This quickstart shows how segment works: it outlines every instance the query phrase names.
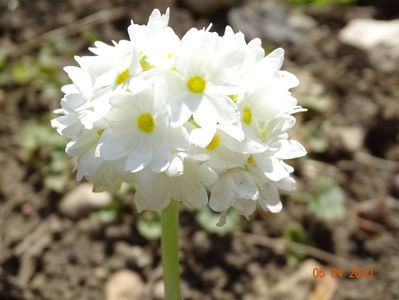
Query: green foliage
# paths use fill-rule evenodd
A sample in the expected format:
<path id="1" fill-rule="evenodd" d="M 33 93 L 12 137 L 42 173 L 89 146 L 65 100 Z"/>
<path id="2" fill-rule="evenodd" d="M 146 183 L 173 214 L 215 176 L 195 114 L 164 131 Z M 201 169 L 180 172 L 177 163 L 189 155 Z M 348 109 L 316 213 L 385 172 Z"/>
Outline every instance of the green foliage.
<path id="1" fill-rule="evenodd" d="M 7 65 L 7 60 L 5 55 L 0 52 L 0 89 L 3 85 L 4 87 L 9 80 L 9 75 L 7 71 L 8 66 Z"/>
<path id="2" fill-rule="evenodd" d="M 303 125 L 304 133 L 306 137 L 307 150 L 310 152 L 317 153 L 322 153 L 326 151 L 328 147 L 328 140 L 321 130 L 320 125 L 318 122 L 314 121 L 309 121 Z"/>
<path id="3" fill-rule="evenodd" d="M 105 207 L 91 214 L 90 217 L 94 219 L 98 220 L 102 223 L 110 223 L 116 220 L 121 216 L 123 209 L 123 204 L 120 200 L 113 197 L 113 201 Z"/>
<path id="4" fill-rule="evenodd" d="M 242 227 L 241 218 L 237 211 L 234 209 L 229 210 L 226 216 L 226 223 L 222 226 L 218 226 L 217 224 L 220 218 L 220 213 L 216 213 L 214 212 L 206 206 L 197 212 L 196 216 L 196 220 L 203 229 L 210 233 L 213 233 L 222 236 L 226 235 L 241 229 Z"/>
<path id="5" fill-rule="evenodd" d="M 306 122 L 300 129 L 302 133 L 306 139 L 306 147 L 309 152 L 314 153 L 322 153 L 326 151 L 328 147 L 328 140 L 321 129 L 321 125 L 324 120 L 327 113 L 331 105 L 331 98 L 324 96 L 315 96 L 308 94 L 299 94 L 297 96 L 299 104 L 309 110 L 309 112 L 307 112 L 311 114 L 311 120 Z"/>
<path id="6" fill-rule="evenodd" d="M 267 52 L 267 54 L 271 52 L 277 48 L 277 46 L 272 43 L 268 42 L 269 41 L 262 40 L 262 47 L 265 51 L 266 54 Z"/>
<path id="7" fill-rule="evenodd" d="M 65 148 L 66 142 L 65 138 L 61 136 L 52 128 L 47 124 L 45 125 L 33 120 L 25 123 L 20 132 L 20 142 L 23 151 L 23 155 L 26 160 L 31 161 L 35 159 L 35 156 L 39 150 L 44 149 L 51 151 L 54 150 L 54 151 L 63 152 Z"/>
<path id="8" fill-rule="evenodd" d="M 288 0 L 289 3 L 293 5 L 347 5 L 354 4 L 358 2 L 357 0 Z"/>
<path id="9" fill-rule="evenodd" d="M 64 151 L 66 143 L 65 139 L 60 135 L 46 123 L 46 125 L 40 123 L 36 121 L 27 121 L 19 133 L 19 137 L 23 160 L 24 159 L 28 165 L 43 165 L 40 170 L 45 186 L 50 189 L 58 192 L 62 192 L 66 186 L 69 178 L 70 168 L 69 160 Z"/>
<path id="10" fill-rule="evenodd" d="M 58 192 L 62 192 L 65 188 L 67 184 L 69 178 L 69 174 L 64 170 L 70 170 L 69 166 L 69 162 L 65 154 L 60 152 L 52 152 L 50 158 L 49 164 L 43 167 L 42 171 L 44 174 L 44 183 L 46 187 L 50 189 Z"/>
<path id="11" fill-rule="evenodd" d="M 0 73 L 4 72 L 6 68 L 7 63 L 6 60 L 6 56 L 0 52 Z"/>
<path id="12" fill-rule="evenodd" d="M 12 76 L 14 80 L 18 83 L 23 84 L 33 79 L 37 76 L 39 71 L 37 67 L 37 63 L 30 57 L 24 57 L 24 58 L 20 60 L 15 64 L 13 65 L 12 70 Z"/>
<path id="13" fill-rule="evenodd" d="M 320 218 L 324 220 L 329 221 L 336 220 L 344 217 L 345 213 L 345 196 L 343 191 L 337 184 L 333 179 L 326 177 L 322 177 L 317 180 L 315 190 L 310 197 L 309 202 L 309 206 L 312 211 Z"/>
<path id="14" fill-rule="evenodd" d="M 30 88 L 28 92 L 37 91 L 40 98 L 52 101 L 61 97 L 60 87 L 67 82 L 67 78 L 62 69 L 62 63 L 56 53 L 56 51 L 51 44 L 45 44 L 36 56 L 25 56 L 17 60 L 13 63 L 6 64 L 6 59 L 0 55 L 0 87 L 10 85 L 23 85 Z"/>
<path id="15" fill-rule="evenodd" d="M 293 242 L 303 244 L 311 245 L 313 243 L 312 242 L 306 231 L 300 224 L 296 223 L 294 224 L 290 224 L 285 230 L 283 236 L 283 240 L 288 243 Z M 287 256 L 287 263 L 292 266 L 294 266 L 301 262 L 306 256 L 303 252 L 298 252 L 290 251 Z"/>
<path id="16" fill-rule="evenodd" d="M 112 198 L 112 202 L 106 206 L 92 213 L 90 217 L 103 223 L 111 223 L 119 219 L 120 220 L 123 215 L 124 211 L 124 203 L 128 198 L 130 193 L 134 192 L 134 189 L 130 185 L 126 183 L 122 183 L 121 187 L 118 192 L 113 193 Z"/>
<path id="17" fill-rule="evenodd" d="M 308 94 L 301 94 L 297 96 L 299 104 L 302 106 L 314 111 L 317 113 L 326 114 L 329 109 L 331 105 L 331 98 L 324 96 L 316 96 Z"/>
<path id="18" fill-rule="evenodd" d="M 86 41 L 87 41 L 88 44 L 92 44 L 96 41 L 101 40 L 101 36 L 94 32 L 95 31 L 87 30 L 82 30 L 80 34 L 82 38 Z"/>
<path id="19" fill-rule="evenodd" d="M 162 231 L 161 218 L 160 214 L 153 212 L 148 211 L 148 212 L 143 213 L 140 217 L 137 223 L 137 228 L 139 233 L 144 237 L 149 240 L 159 239 L 161 237 Z"/>

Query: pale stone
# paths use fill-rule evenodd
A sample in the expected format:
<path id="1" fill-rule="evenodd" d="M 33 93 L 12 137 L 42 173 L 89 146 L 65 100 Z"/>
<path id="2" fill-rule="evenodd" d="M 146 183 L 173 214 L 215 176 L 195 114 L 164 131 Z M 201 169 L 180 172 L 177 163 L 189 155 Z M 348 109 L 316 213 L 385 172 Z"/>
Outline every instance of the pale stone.
<path id="1" fill-rule="evenodd" d="M 340 31 L 339 36 L 340 41 L 359 49 L 365 52 L 371 63 L 377 70 L 389 72 L 397 70 L 399 66 L 399 20 L 386 21 L 370 19 L 354 19 L 344 28 Z"/>
<path id="2" fill-rule="evenodd" d="M 65 215 L 72 218 L 75 218 L 86 215 L 91 212 L 106 206 L 112 201 L 112 197 L 108 192 L 95 193 L 92 191 L 93 187 L 90 183 L 84 183 L 79 185 L 63 197 L 59 205 L 60 211 Z"/>
<path id="3" fill-rule="evenodd" d="M 127 270 L 123 270 L 112 274 L 108 280 L 105 285 L 105 300 L 140 300 L 144 299 L 145 289 L 144 283 L 141 278 L 137 273 Z"/>

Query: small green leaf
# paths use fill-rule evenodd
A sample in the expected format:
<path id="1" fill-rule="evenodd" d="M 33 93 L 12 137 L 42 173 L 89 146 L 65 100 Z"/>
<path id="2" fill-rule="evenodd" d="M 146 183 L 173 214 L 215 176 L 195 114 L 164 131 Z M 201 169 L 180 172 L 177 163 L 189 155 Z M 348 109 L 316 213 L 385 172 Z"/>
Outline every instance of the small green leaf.
<path id="1" fill-rule="evenodd" d="M 123 206 L 122 202 L 115 198 L 114 197 L 113 201 L 106 206 L 94 212 L 89 216 L 92 218 L 98 220 L 102 223 L 110 223 L 114 221 L 120 217 L 122 213 L 123 207 Z"/>
<path id="2" fill-rule="evenodd" d="M 322 153 L 326 151 L 328 147 L 328 141 L 317 123 L 313 121 L 310 121 L 305 124 L 303 128 L 304 128 L 306 135 L 307 139 L 308 149 L 309 152 L 318 153 Z"/>
<path id="3" fill-rule="evenodd" d="M 331 98 L 324 96 L 325 97 L 301 94 L 297 96 L 299 104 L 302 106 L 320 113 L 326 113 L 328 110 L 331 104 Z"/>
<path id="4" fill-rule="evenodd" d="M 44 125 L 32 120 L 25 123 L 21 130 L 19 134 L 21 146 L 26 153 L 28 157 L 34 152 L 42 148 L 46 147 L 56 151 L 63 152 L 65 148 L 66 142 L 65 138 L 60 135 L 53 129 L 47 124 Z"/>
<path id="5" fill-rule="evenodd" d="M 28 57 L 16 63 L 12 68 L 12 75 L 14 79 L 17 83 L 23 84 L 26 83 L 34 78 L 35 78 L 38 73 L 38 69 L 37 64 L 32 58 Z"/>
<path id="6" fill-rule="evenodd" d="M 144 237 L 149 240 L 158 239 L 161 237 L 162 230 L 161 223 L 161 218 L 159 214 L 151 212 L 147 212 L 143 214 L 141 218 L 140 217 L 137 224 L 137 228 L 140 234 Z"/>
<path id="7" fill-rule="evenodd" d="M 335 181 L 330 178 L 326 177 L 322 177 L 318 179 L 316 184 L 316 188 L 309 201 L 309 206 L 312 211 L 320 218 L 327 221 L 341 219 L 345 214 L 345 196 L 343 190 L 337 185 Z"/>
<path id="8" fill-rule="evenodd" d="M 69 178 L 67 174 L 49 174 L 45 176 L 44 180 L 44 184 L 47 188 L 56 192 L 60 193 L 64 191 L 67 185 Z"/>
<path id="9" fill-rule="evenodd" d="M 309 245 L 313 244 L 312 243 L 312 242 L 306 231 L 300 224 L 296 223 L 292 224 L 290 224 L 284 231 L 283 236 L 283 240 L 287 242 L 287 243 L 292 242 Z M 304 253 L 296 251 L 290 251 L 288 254 L 287 259 L 287 263 L 292 266 L 296 265 L 305 259 L 306 255 Z"/>
<path id="10" fill-rule="evenodd" d="M 42 88 L 41 97 L 49 100 L 56 99 L 60 98 L 61 94 L 60 93 L 60 87 L 58 83 L 51 81 L 48 80 L 43 83 Z"/>
<path id="11" fill-rule="evenodd" d="M 52 152 L 51 154 L 49 167 L 49 171 L 53 173 L 62 173 L 68 166 L 69 162 L 65 153 L 59 152 Z"/>
<path id="12" fill-rule="evenodd" d="M 110 223 L 114 222 L 117 218 L 118 216 L 116 212 L 115 211 L 107 210 L 101 210 L 97 212 L 96 212 L 91 215 L 91 218 L 98 220 L 102 223 Z"/>
<path id="13" fill-rule="evenodd" d="M 0 73 L 1 73 L 6 70 L 7 63 L 6 56 L 0 52 Z"/>
<path id="14" fill-rule="evenodd" d="M 218 226 L 217 224 L 220 218 L 220 213 L 216 213 L 214 212 L 206 206 L 204 208 L 200 209 L 196 215 L 196 220 L 206 231 L 210 233 L 214 233 L 220 236 L 223 236 L 238 230 L 241 228 L 241 218 L 237 211 L 233 209 L 229 210 L 226 216 L 226 223 L 222 226 Z"/>

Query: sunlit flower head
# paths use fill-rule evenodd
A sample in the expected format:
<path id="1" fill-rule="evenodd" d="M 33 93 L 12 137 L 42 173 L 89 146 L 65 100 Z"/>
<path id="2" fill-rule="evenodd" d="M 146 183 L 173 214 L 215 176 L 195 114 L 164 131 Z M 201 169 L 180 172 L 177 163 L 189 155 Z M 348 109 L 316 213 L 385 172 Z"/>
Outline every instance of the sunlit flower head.
<path id="1" fill-rule="evenodd" d="M 64 68 L 72 83 L 63 87 L 64 96 L 61 100 L 61 108 L 54 111 L 59 115 L 50 122 L 57 132 L 69 139 L 65 152 L 76 159 L 77 181 L 85 177 L 93 182 L 96 190 L 117 190 L 122 182 L 132 185 L 136 191 L 134 199 L 138 210 L 161 211 L 173 198 L 193 208 L 209 205 L 213 210 L 221 213 L 221 225 L 229 209 L 234 209 L 248 218 L 258 207 L 274 213 L 282 210 L 279 191 L 293 191 L 295 187 L 294 170 L 285 160 L 304 156 L 306 152 L 302 145 L 289 137 L 289 130 L 296 124 L 294 114 L 303 110 L 289 91 L 300 83 L 294 75 L 281 69 L 284 57 L 284 50 L 279 48 L 266 55 L 259 38 L 246 42 L 244 35 L 227 27 L 222 37 L 211 30 L 211 26 L 201 29 L 190 28 L 180 39 L 169 25 L 169 9 L 163 14 L 158 10 L 153 11 L 146 25 L 131 24 L 128 29 L 129 39 L 109 43 L 97 42 L 89 49 L 93 55 L 74 57 L 79 65 Z"/>

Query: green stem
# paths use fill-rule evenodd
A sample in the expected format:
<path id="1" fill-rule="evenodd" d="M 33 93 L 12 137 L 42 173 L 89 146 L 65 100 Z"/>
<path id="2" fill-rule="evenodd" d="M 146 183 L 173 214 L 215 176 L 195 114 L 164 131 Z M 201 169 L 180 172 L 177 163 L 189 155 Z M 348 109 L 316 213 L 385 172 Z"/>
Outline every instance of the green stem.
<path id="1" fill-rule="evenodd" d="M 180 285 L 180 273 L 179 264 L 178 229 L 179 203 L 175 200 L 172 199 L 170 203 L 161 213 L 162 226 L 161 247 L 164 283 L 165 295 L 165 300 L 181 300 Z"/>

